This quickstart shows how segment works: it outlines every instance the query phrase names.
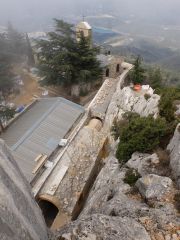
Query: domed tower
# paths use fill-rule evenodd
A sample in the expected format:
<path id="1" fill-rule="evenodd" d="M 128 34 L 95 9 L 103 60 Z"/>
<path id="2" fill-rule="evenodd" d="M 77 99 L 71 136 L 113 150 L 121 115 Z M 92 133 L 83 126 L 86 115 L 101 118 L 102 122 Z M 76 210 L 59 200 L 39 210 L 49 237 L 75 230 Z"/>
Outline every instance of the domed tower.
<path id="1" fill-rule="evenodd" d="M 76 27 L 76 37 L 78 42 L 80 39 L 81 34 L 83 34 L 83 36 L 89 39 L 91 45 L 92 43 L 92 27 L 85 21 L 83 21 L 79 23 Z"/>

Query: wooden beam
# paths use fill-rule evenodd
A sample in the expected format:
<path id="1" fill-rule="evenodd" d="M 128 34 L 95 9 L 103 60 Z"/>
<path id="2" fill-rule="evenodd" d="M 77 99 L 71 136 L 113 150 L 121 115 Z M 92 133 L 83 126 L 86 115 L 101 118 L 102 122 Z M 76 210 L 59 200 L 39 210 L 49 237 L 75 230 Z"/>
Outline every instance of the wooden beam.
<path id="1" fill-rule="evenodd" d="M 35 159 L 34 161 L 37 162 L 43 157 L 43 154 L 39 154 Z"/>
<path id="2" fill-rule="evenodd" d="M 47 154 L 46 156 L 45 154 L 39 161 L 38 163 L 32 172 L 34 174 L 38 173 L 47 160 L 48 158 Z"/>

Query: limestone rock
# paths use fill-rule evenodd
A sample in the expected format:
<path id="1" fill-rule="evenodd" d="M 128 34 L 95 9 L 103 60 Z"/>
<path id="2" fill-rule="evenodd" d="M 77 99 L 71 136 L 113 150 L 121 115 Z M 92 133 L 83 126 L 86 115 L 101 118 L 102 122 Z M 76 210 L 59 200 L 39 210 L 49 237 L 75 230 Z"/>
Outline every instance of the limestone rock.
<path id="1" fill-rule="evenodd" d="M 63 236 L 71 236 L 70 240 L 74 239 L 83 240 L 120 240 L 118 239 L 125 240 L 150 240 L 150 238 L 144 227 L 136 221 L 130 218 L 124 217 L 125 218 L 117 217 L 111 217 L 99 214 L 95 214 L 76 221 L 66 226 L 59 231 L 56 235 L 57 235 L 57 239 L 61 239 L 60 237 Z M 66 238 L 61 238 L 65 240 L 66 240 L 70 239 L 65 237 Z"/>
<path id="2" fill-rule="evenodd" d="M 167 177 L 163 177 L 152 174 L 150 174 L 141 178 L 136 182 L 136 186 L 143 197 L 148 200 L 162 200 L 172 191 L 173 187 L 173 183 L 171 179 Z"/>
<path id="3" fill-rule="evenodd" d="M 93 213 L 99 213 L 106 214 L 110 213 L 113 209 L 113 205 L 111 201 L 114 197 L 118 195 L 119 192 L 123 194 L 127 192 L 131 189 L 129 185 L 124 183 L 123 180 L 125 175 L 125 171 L 124 170 L 120 171 L 119 169 L 119 165 L 118 160 L 114 157 L 110 157 L 105 160 L 106 164 L 104 168 L 103 168 L 98 176 L 86 202 L 86 204 L 82 213 L 80 214 L 84 216 Z M 127 199 L 124 195 L 123 202 L 126 203 Z"/>
<path id="4" fill-rule="evenodd" d="M 149 99 L 147 100 L 145 99 L 144 94 L 143 92 L 138 93 L 131 89 L 131 87 L 124 87 L 122 90 L 118 84 L 117 87 L 119 86 L 115 92 L 112 98 L 107 111 L 106 115 L 105 122 L 108 126 L 112 126 L 113 121 L 116 116 L 120 119 L 122 117 L 123 113 L 130 111 L 135 112 L 143 116 L 154 115 L 152 116 L 157 117 L 159 113 L 158 104 L 159 104 L 160 96 L 156 94 L 153 94 L 149 95 Z"/>
<path id="5" fill-rule="evenodd" d="M 177 182 L 178 187 L 180 188 L 180 124 L 178 124 L 178 125 L 174 134 L 174 135 L 167 148 L 170 152 L 170 166 L 172 170 L 172 173 L 174 177 Z"/>
<path id="6" fill-rule="evenodd" d="M 151 94 L 149 95 L 149 99 L 146 100 L 144 96 L 145 93 L 143 91 L 139 93 L 136 92 L 131 89 L 131 87 L 124 87 L 122 90 L 121 88 L 123 84 L 122 78 L 117 85 L 117 89 L 112 97 L 108 107 L 107 110 L 104 122 L 104 125 L 110 130 L 111 127 L 115 118 L 122 119 L 124 113 L 129 111 L 138 113 L 142 116 L 145 116 L 152 115 L 156 118 L 158 116 L 159 112 L 158 106 L 160 98 L 160 96 L 155 94 Z M 115 146 L 116 148 L 116 144 L 110 134 L 109 133 L 110 144 L 114 150 Z"/>
<path id="7" fill-rule="evenodd" d="M 135 112 L 143 116 L 154 115 L 152 116 L 157 117 L 159 112 L 158 107 L 160 96 L 156 94 L 150 95 L 148 100 L 145 99 L 144 95 L 140 92 L 138 93 L 133 90 L 129 87 L 125 87 L 119 92 L 118 105 L 125 111 L 130 111 Z"/>
<path id="8" fill-rule="evenodd" d="M 32 196 L 30 191 L 30 187 L 21 173 L 16 163 L 5 144 L 1 139 L 0 142 L 0 239 L 3 240 L 48 240 L 47 231 L 44 220 L 42 216 L 39 208 Z"/>
<path id="9" fill-rule="evenodd" d="M 127 194 L 131 191 L 131 187 L 123 181 L 127 169 L 119 168 L 118 160 L 114 157 L 110 157 L 106 159 L 106 164 L 99 174 L 86 202 L 85 206 L 80 216 L 80 217 L 84 217 L 88 215 L 95 214 L 97 213 L 111 216 L 115 216 L 137 218 L 142 215 L 147 214 L 148 208 L 146 204 L 139 201 L 131 198 Z"/>
<path id="10" fill-rule="evenodd" d="M 156 225 L 155 229 L 157 229 L 157 224 L 159 228 L 165 231 L 171 230 L 170 231 L 179 226 L 180 226 L 180 219 L 178 216 L 177 211 L 175 208 L 173 203 L 163 202 L 155 202 L 154 207 L 149 209 L 148 215 L 153 221 Z"/>
<path id="11" fill-rule="evenodd" d="M 96 180 L 94 185 L 92 189 L 86 202 L 85 207 L 79 218 L 80 219 L 85 219 L 88 215 L 101 214 L 106 215 L 112 217 L 127 217 L 139 221 L 139 219 L 148 219 L 148 225 L 142 223 L 146 230 L 153 230 L 155 233 L 158 225 L 161 231 L 165 231 L 168 229 L 175 229 L 171 226 L 179 226 L 180 224 L 177 213 L 177 211 L 172 203 L 159 201 L 155 202 L 154 208 L 150 207 L 145 203 L 143 203 L 142 199 L 137 192 L 131 192 L 132 188 L 128 185 L 123 182 L 126 170 L 128 169 L 119 167 L 118 160 L 114 157 L 110 157 L 106 159 L 106 163 Z"/>
<path id="12" fill-rule="evenodd" d="M 145 154 L 136 152 L 136 153 L 133 154 L 131 158 L 126 164 L 127 167 L 137 170 L 140 175 L 143 176 L 147 175 L 148 174 L 157 173 L 157 169 L 156 167 L 159 163 L 159 159 L 156 153 L 151 155 L 149 154 Z"/>

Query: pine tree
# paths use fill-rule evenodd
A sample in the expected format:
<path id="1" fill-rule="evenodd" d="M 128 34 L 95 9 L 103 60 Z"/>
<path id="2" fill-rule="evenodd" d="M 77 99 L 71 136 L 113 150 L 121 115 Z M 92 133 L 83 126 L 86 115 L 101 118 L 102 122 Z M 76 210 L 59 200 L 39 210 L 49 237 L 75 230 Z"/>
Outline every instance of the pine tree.
<path id="1" fill-rule="evenodd" d="M 1 95 L 5 96 L 10 90 L 13 86 L 14 85 L 13 80 L 13 75 L 11 70 L 12 58 L 11 54 L 9 51 L 9 47 L 7 43 L 7 40 L 6 35 L 2 34 L 0 34 L 0 89 Z"/>
<path id="2" fill-rule="evenodd" d="M 35 61 L 33 52 L 30 41 L 27 33 L 26 36 L 26 47 L 27 51 L 26 49 L 27 52 L 28 66 L 33 67 L 35 65 Z"/>
<path id="3" fill-rule="evenodd" d="M 3 122 L 9 120 L 10 118 L 14 116 L 14 109 L 9 108 L 9 107 L 2 103 L 5 98 L 7 94 L 8 95 L 14 84 L 13 77 L 13 75 L 11 71 L 12 57 L 10 52 L 9 51 L 9 47 L 7 39 L 7 36 L 4 34 L 0 34 L 0 128 L 3 129 Z"/>
<path id="4" fill-rule="evenodd" d="M 90 82 L 96 80 L 97 80 L 97 78 L 101 76 L 102 72 L 99 61 L 97 60 L 96 56 L 100 49 L 91 47 L 89 39 L 83 36 L 85 35 L 81 34 L 80 40 L 77 44 L 77 58 L 76 67 L 78 75 L 77 78 L 79 78 L 79 82 Z"/>
<path id="5" fill-rule="evenodd" d="M 143 67 L 142 69 L 142 60 L 140 56 L 138 56 L 135 60 L 133 64 L 134 64 L 134 67 L 131 73 L 131 77 L 134 84 L 142 84 L 144 79 L 144 75 L 145 71 Z"/>
<path id="6" fill-rule="evenodd" d="M 7 31 L 7 39 L 9 48 L 9 52 L 11 52 L 12 56 L 13 56 L 15 61 L 20 60 L 19 58 L 21 55 L 21 57 L 25 55 L 26 53 L 26 43 L 24 35 L 18 32 L 9 21 Z"/>
<path id="7" fill-rule="evenodd" d="M 6 62 L 0 60 L 0 91 L 4 97 L 10 90 L 11 90 L 14 84 L 13 79 L 13 74 L 12 74 L 10 65 L 8 63 L 4 63 Z"/>
<path id="8" fill-rule="evenodd" d="M 152 88 L 154 89 L 161 88 L 162 87 L 162 83 L 163 79 L 160 68 L 156 68 L 153 72 L 153 77 L 150 83 L 151 83 Z"/>
<path id="9" fill-rule="evenodd" d="M 37 43 L 40 50 L 41 50 L 39 54 L 40 70 L 43 76 L 45 76 L 44 81 L 45 84 L 64 85 L 68 86 L 77 83 L 92 81 L 100 77 L 101 73 L 100 63 L 96 59 L 97 49 L 91 47 L 88 40 L 82 36 L 79 42 L 76 41 L 75 33 L 73 29 L 73 25 L 63 22 L 65 21 L 55 19 L 56 27 L 55 32 L 48 33 L 49 39 L 47 40 L 41 40 Z"/>
<path id="10" fill-rule="evenodd" d="M 14 108 L 11 108 L 1 103 L 0 104 L 0 129 L 3 130 L 4 128 L 4 122 L 6 122 L 12 118 L 14 117 L 15 113 L 15 112 Z"/>

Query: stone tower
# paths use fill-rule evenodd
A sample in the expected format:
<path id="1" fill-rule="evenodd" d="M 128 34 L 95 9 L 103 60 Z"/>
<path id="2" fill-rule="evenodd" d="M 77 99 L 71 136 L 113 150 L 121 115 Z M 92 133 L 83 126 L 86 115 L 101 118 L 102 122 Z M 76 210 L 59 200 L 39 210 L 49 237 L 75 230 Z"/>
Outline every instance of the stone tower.
<path id="1" fill-rule="evenodd" d="M 92 44 L 92 29 L 90 25 L 88 25 L 90 24 L 84 21 L 80 22 L 76 27 L 76 37 L 78 42 L 80 39 L 81 34 L 85 35 L 83 36 L 89 38 L 90 44 Z"/>

